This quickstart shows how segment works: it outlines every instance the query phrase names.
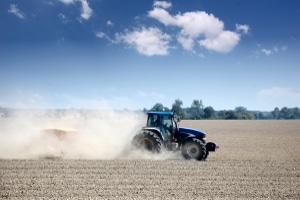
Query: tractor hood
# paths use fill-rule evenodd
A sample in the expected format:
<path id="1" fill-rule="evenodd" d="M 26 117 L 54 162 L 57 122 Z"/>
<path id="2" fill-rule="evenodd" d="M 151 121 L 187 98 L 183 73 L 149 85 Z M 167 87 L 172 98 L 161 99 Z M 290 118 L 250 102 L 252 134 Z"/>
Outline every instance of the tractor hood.
<path id="1" fill-rule="evenodd" d="M 198 130 L 194 129 L 187 128 L 183 127 L 179 127 L 179 132 L 182 133 L 190 135 L 193 135 L 197 137 L 197 136 L 201 135 L 205 137 L 206 133 L 203 131 Z"/>

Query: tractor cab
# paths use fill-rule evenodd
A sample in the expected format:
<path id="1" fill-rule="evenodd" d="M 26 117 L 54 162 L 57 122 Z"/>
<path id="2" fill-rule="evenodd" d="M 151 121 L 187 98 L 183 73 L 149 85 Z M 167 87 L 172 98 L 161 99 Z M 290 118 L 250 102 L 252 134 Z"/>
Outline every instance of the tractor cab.
<path id="1" fill-rule="evenodd" d="M 179 121 L 177 117 L 172 113 L 174 112 L 164 112 L 154 111 L 152 112 L 148 112 L 148 117 L 147 124 L 145 128 L 153 128 L 157 130 L 162 134 L 162 138 L 164 141 L 173 139 L 176 134 L 177 130 L 178 132 L 178 127 L 177 122 Z"/>

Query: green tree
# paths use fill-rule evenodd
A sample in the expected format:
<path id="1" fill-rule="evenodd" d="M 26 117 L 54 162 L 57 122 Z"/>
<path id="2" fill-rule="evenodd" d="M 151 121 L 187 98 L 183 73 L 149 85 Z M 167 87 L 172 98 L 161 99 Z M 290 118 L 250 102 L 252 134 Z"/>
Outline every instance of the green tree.
<path id="1" fill-rule="evenodd" d="M 183 103 L 180 99 L 176 99 L 172 106 L 172 111 L 174 112 L 178 115 L 182 117 L 182 119 L 186 119 L 187 115 L 186 111 L 182 108 L 183 104 Z"/>
<path id="2" fill-rule="evenodd" d="M 293 119 L 300 119 L 300 109 L 298 107 L 294 107 L 296 108 L 293 108 Z"/>
<path id="3" fill-rule="evenodd" d="M 203 109 L 204 107 L 202 101 L 203 100 L 194 100 L 192 103 L 190 111 L 190 117 L 193 119 L 200 119 L 204 118 L 205 113 L 204 113 Z"/>
<path id="4" fill-rule="evenodd" d="M 280 111 L 279 115 L 279 119 L 289 119 L 289 109 L 287 107 L 283 107 Z"/>
<path id="5" fill-rule="evenodd" d="M 257 115 L 256 118 L 259 119 L 265 119 L 267 117 L 265 117 L 263 112 L 259 112 L 255 115 Z"/>
<path id="6" fill-rule="evenodd" d="M 159 103 L 157 103 L 149 110 L 152 111 L 164 111 L 164 107 L 163 104 Z"/>
<path id="7" fill-rule="evenodd" d="M 247 109 L 245 107 L 239 106 L 235 108 L 236 115 L 237 114 L 241 114 L 247 112 Z"/>
<path id="8" fill-rule="evenodd" d="M 274 111 L 272 111 L 272 117 L 275 119 L 279 119 L 279 117 L 280 111 L 278 107 L 275 107 Z"/>
<path id="9" fill-rule="evenodd" d="M 216 117 L 216 113 L 214 109 L 212 108 L 214 107 L 209 106 L 203 109 L 205 118 L 210 119 L 215 119 Z"/>
<path id="10" fill-rule="evenodd" d="M 238 120 L 239 119 L 255 119 L 255 116 L 253 112 L 247 110 L 247 108 L 240 106 L 239 106 L 235 108 L 235 114 Z"/>
<path id="11" fill-rule="evenodd" d="M 230 119 L 228 120 L 237 119 L 236 113 L 232 110 L 227 110 L 229 111 L 225 111 L 224 115 L 224 119 Z"/>

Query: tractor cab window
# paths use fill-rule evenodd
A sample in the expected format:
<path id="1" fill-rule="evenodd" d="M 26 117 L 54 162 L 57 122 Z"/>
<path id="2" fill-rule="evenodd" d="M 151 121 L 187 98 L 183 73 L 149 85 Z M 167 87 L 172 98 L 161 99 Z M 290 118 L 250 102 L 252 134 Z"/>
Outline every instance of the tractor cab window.
<path id="1" fill-rule="evenodd" d="M 158 127 L 159 125 L 159 116 L 154 114 L 155 115 L 149 115 L 148 118 L 147 126 L 150 127 Z"/>

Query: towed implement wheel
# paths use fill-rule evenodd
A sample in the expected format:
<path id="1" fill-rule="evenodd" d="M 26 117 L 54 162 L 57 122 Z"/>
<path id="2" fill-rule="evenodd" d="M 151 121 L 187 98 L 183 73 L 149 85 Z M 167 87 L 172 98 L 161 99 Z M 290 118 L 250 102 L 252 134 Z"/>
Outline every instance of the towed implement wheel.
<path id="1" fill-rule="evenodd" d="M 145 131 L 140 133 L 134 137 L 132 143 L 133 147 L 140 150 L 144 150 L 149 151 L 155 153 L 160 153 L 162 149 L 162 142 L 160 138 L 154 133 L 149 131 Z"/>
<path id="2" fill-rule="evenodd" d="M 182 150 L 182 154 L 184 158 L 188 159 L 203 160 L 207 158 L 206 154 L 207 154 L 205 145 L 201 140 L 194 138 L 190 140 L 183 144 Z"/>

